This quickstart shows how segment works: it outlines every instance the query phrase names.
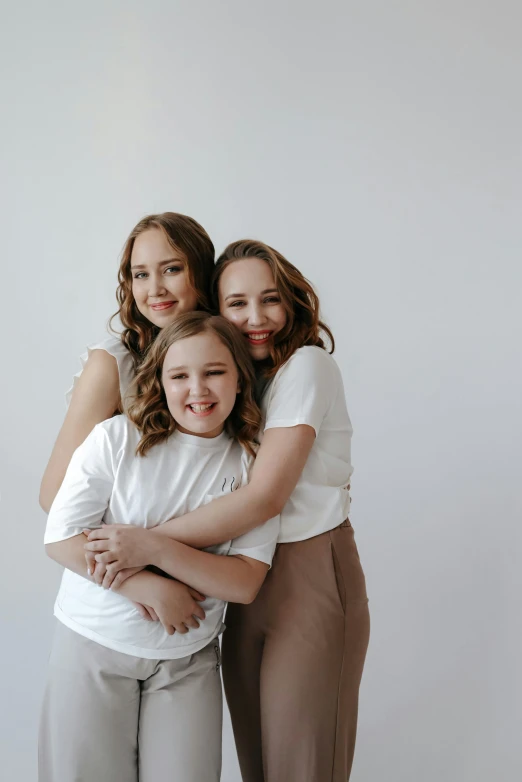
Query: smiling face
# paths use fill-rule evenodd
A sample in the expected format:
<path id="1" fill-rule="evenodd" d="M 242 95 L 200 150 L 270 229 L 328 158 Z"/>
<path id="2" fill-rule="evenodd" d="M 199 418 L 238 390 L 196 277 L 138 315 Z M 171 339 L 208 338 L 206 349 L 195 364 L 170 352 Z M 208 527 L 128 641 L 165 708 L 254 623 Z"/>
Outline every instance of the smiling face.
<path id="1" fill-rule="evenodd" d="M 162 382 L 169 410 L 181 432 L 209 438 L 215 437 L 223 431 L 224 423 L 232 411 L 236 402 L 236 396 L 239 391 L 239 374 L 232 354 L 215 333 L 208 331 L 176 341 L 168 348 L 162 368 Z"/>
<path id="2" fill-rule="evenodd" d="M 197 305 L 197 297 L 189 282 L 186 260 L 181 252 L 175 250 L 169 243 L 163 231 L 157 228 L 151 228 L 139 234 L 134 241 L 130 262 L 132 278 L 132 293 L 137 307 L 141 314 L 156 326 L 162 328 L 171 323 L 180 315 L 195 309 Z"/>
<path id="3" fill-rule="evenodd" d="M 234 261 L 226 266 L 219 279 L 219 303 L 221 315 L 236 325 L 243 334 L 248 346 L 251 357 L 257 361 L 268 358 L 270 354 L 270 347 L 277 333 L 283 329 L 287 321 L 287 315 L 278 292 L 270 265 L 266 261 L 256 258 L 249 258 Z"/>

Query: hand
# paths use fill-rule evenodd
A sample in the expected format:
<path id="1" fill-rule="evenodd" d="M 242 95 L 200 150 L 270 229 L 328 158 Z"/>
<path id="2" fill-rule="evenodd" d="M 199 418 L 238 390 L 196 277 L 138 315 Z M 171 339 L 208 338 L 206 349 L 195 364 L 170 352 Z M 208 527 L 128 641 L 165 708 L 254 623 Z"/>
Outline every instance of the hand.
<path id="1" fill-rule="evenodd" d="M 85 556 L 87 567 L 87 572 L 89 576 L 92 576 L 95 571 L 96 567 L 96 562 L 94 553 L 90 551 L 86 551 Z M 87 540 L 90 533 L 91 529 L 82 530 Z"/>
<path id="2" fill-rule="evenodd" d="M 95 583 L 107 589 L 111 588 L 117 590 L 124 582 L 128 578 L 144 569 L 143 567 L 130 568 L 118 570 L 118 562 L 108 565 L 106 565 L 100 562 L 96 562 L 95 555 L 88 551 L 85 556 L 87 564 L 87 571 Z M 89 530 L 84 530 L 82 534 L 89 536 Z"/>
<path id="3" fill-rule="evenodd" d="M 185 635 L 191 628 L 199 628 L 198 619 L 205 620 L 205 613 L 199 603 L 206 598 L 197 591 L 178 581 L 160 577 L 157 581 L 150 603 L 167 633 L 171 636 L 175 631 Z"/>
<path id="4" fill-rule="evenodd" d="M 94 582 L 106 589 L 111 589 L 116 591 L 128 578 L 143 570 L 143 567 L 127 568 L 119 570 L 118 563 L 114 563 L 107 565 L 100 563 L 96 563 L 96 567 L 93 576 Z"/>
<path id="5" fill-rule="evenodd" d="M 93 551 L 95 561 L 106 565 L 116 563 L 115 573 L 126 568 L 143 567 L 154 563 L 154 559 L 161 542 L 152 530 L 130 525 L 110 524 L 91 531 L 87 534 L 88 540 L 84 547 L 87 553 L 91 555 L 91 563 Z"/>

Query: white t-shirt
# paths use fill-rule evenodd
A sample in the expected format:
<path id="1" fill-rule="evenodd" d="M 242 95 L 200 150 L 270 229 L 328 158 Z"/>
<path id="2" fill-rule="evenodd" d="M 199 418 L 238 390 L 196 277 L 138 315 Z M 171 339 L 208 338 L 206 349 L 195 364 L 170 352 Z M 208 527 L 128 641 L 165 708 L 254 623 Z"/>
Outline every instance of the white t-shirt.
<path id="1" fill-rule="evenodd" d="M 85 529 L 99 526 L 102 520 L 107 524 L 132 524 L 151 528 L 175 516 L 186 514 L 215 498 L 238 488 L 247 481 L 251 460 L 238 443 L 224 432 L 216 438 L 207 439 L 174 431 L 167 441 L 154 447 L 143 457 L 134 455 L 141 435 L 127 417 L 119 415 L 97 425 L 81 446 L 74 453 L 62 485 L 50 509 L 44 540 L 46 544 L 64 540 L 79 534 Z M 149 659 L 173 659 L 192 654 L 205 646 L 221 631 L 225 602 L 209 597 L 202 604 L 207 616 L 198 629 L 190 629 L 187 634 L 168 635 L 160 623 L 145 621 L 129 600 L 66 569 L 55 604 L 55 616 L 72 630 L 111 649 Z M 271 564 L 279 531 L 278 517 L 234 540 L 206 550 L 222 555 L 240 554 Z"/>
<path id="2" fill-rule="evenodd" d="M 347 410 L 342 377 L 335 360 L 323 348 L 306 346 L 297 350 L 281 368 L 264 392 L 261 406 L 265 419 L 264 430 L 280 427 L 291 427 L 306 423 L 314 428 L 316 437 L 303 471 L 293 492 L 281 514 L 281 529 L 279 542 L 288 542 L 308 539 L 334 528 L 348 517 L 350 505 L 348 486 L 353 469 L 351 463 L 351 439 L 353 430 Z"/>
<path id="3" fill-rule="evenodd" d="M 104 340 L 88 347 L 86 352 L 80 356 L 81 370 L 73 376 L 73 384 L 66 394 L 66 404 L 69 405 L 73 391 L 91 353 L 95 350 L 104 350 L 115 358 L 117 362 L 119 376 L 120 392 L 121 398 L 123 399 L 127 390 L 134 379 L 135 373 L 134 362 L 132 356 L 120 339 L 113 337 L 109 337 Z"/>

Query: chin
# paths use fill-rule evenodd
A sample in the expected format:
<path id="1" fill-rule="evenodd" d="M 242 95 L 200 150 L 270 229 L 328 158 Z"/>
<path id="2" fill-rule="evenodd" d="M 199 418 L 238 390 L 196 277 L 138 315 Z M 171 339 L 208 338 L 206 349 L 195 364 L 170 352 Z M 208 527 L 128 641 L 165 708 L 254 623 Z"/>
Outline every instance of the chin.
<path id="1" fill-rule="evenodd" d="M 169 316 L 158 318 L 156 314 L 148 318 L 155 326 L 161 329 L 166 327 L 170 325 L 178 318 L 181 313 L 178 310 L 174 313 L 170 313 Z"/>
<path id="2" fill-rule="evenodd" d="M 181 424 L 187 431 L 192 433 L 195 435 L 206 435 L 214 431 L 217 427 L 216 423 L 210 424 L 205 423 L 196 421 L 188 421 Z"/>
<path id="3" fill-rule="evenodd" d="M 270 354 L 269 349 L 255 349 L 255 348 L 250 351 L 251 358 L 255 361 L 261 361 L 269 358 Z"/>

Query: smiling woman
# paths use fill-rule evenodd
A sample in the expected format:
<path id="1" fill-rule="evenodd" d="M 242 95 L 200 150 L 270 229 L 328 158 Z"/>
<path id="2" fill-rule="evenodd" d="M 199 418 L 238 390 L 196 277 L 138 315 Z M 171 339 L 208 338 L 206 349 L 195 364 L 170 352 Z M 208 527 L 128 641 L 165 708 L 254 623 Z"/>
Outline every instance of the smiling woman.
<path id="1" fill-rule="evenodd" d="M 82 358 L 83 370 L 76 377 L 68 400 L 70 404 L 43 477 L 40 492 L 40 506 L 48 512 L 62 482 L 72 454 L 97 424 L 110 417 L 121 408 L 124 396 L 146 351 L 159 331 L 185 313 L 195 309 L 208 309 L 210 284 L 214 266 L 214 247 L 206 231 L 192 217 L 172 212 L 146 216 L 132 230 L 124 246 L 118 276 L 119 284 L 116 295 L 120 307 L 113 317 L 118 316 L 123 327 L 122 335 L 91 346 Z"/>
<path id="2" fill-rule="evenodd" d="M 156 327 L 161 328 L 168 324 L 181 313 L 195 310 L 198 305 L 198 295 L 186 271 L 187 263 L 185 254 L 178 249 L 172 247 L 165 232 L 158 228 L 151 228 L 136 236 L 131 255 L 132 292 L 137 308 L 142 315 Z"/>
<path id="3" fill-rule="evenodd" d="M 228 268 L 228 289 L 233 291 L 225 296 L 220 295 L 220 311 L 226 311 L 227 318 L 237 326 L 245 337 L 254 360 L 263 360 L 269 357 L 269 344 L 285 326 L 287 322 L 287 314 L 277 287 L 274 287 L 271 269 L 265 261 L 255 258 L 247 260 L 239 260 Z M 258 283 L 264 288 L 259 292 Z"/>

